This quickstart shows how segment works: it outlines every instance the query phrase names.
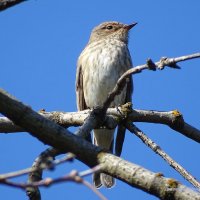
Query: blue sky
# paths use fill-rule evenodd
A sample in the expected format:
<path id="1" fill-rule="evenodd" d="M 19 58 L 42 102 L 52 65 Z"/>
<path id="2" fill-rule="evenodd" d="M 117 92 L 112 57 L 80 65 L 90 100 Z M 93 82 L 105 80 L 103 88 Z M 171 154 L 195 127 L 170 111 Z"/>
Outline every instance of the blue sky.
<path id="1" fill-rule="evenodd" d="M 135 1 L 130 0 L 118 1 L 111 0 L 109 1 L 103 0 L 96 2 L 91 0 L 79 1 L 67 1 L 61 0 L 56 2 L 52 0 L 30 0 L 0 13 L 0 21 L 1 27 L 0 36 L 1 40 L 0 47 L 0 86 L 37 111 L 43 107 L 48 111 L 76 111 L 75 83 L 76 63 L 77 58 L 87 42 L 92 28 L 104 21 L 119 21 L 125 23 L 138 22 L 137 26 L 131 31 L 130 36 L 129 48 L 132 56 L 134 65 L 144 64 L 149 57 L 156 61 L 163 56 L 174 57 L 194 53 L 200 51 L 199 1 L 186 1 L 175 0 L 162 1 L 158 0 L 150 1 L 141 0 Z M 133 77 L 135 88 L 133 98 L 134 107 L 140 109 L 160 110 L 165 111 L 177 109 L 183 113 L 185 121 L 199 129 L 199 101 L 200 97 L 199 90 L 200 59 L 180 63 L 182 70 L 168 69 L 156 72 L 146 71 Z M 198 159 L 200 148 L 198 144 L 165 126 L 152 124 L 136 123 L 139 127 L 177 161 L 181 164 L 198 179 L 200 179 L 199 163 Z M 0 134 L 0 174 L 29 167 L 38 154 L 48 147 L 26 133 Z M 145 146 L 139 139 L 127 132 L 122 157 L 155 172 L 163 172 L 166 177 L 172 177 L 192 188 L 192 186 L 158 156 Z M 63 200 L 67 198 L 80 199 L 99 199 L 92 192 L 83 186 L 72 183 L 64 183 L 42 190 L 43 200 L 56 199 Z M 109 199 L 134 199 L 144 199 L 153 200 L 157 198 L 133 188 L 117 180 L 117 186 L 111 190 L 102 189 L 101 192 Z M 44 176 L 57 177 L 68 172 L 72 169 L 83 170 L 88 168 L 76 160 L 74 163 L 59 166 L 54 172 L 46 172 Z M 26 199 L 26 194 L 22 191 L 0 185 L 1 199 Z M 16 181 L 27 180 L 24 177 Z"/>

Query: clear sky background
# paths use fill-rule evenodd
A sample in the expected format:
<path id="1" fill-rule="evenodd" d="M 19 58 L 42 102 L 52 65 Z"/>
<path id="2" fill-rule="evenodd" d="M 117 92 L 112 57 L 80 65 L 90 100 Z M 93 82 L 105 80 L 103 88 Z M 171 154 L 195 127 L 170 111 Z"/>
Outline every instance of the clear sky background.
<path id="1" fill-rule="evenodd" d="M 131 31 L 130 36 L 129 48 L 132 56 L 134 65 L 144 64 L 149 57 L 156 61 L 163 56 L 175 57 L 200 52 L 200 15 L 199 11 L 200 1 L 178 0 L 161 1 L 157 0 L 152 1 L 142 0 L 125 0 L 121 1 L 111 0 L 94 1 L 90 0 L 80 1 L 30 0 L 0 13 L 0 86 L 37 111 L 43 108 L 49 111 L 76 111 L 75 83 L 76 63 L 77 58 L 87 42 L 92 28 L 102 22 L 112 20 L 119 21 L 125 23 L 138 22 L 137 26 Z M 133 100 L 134 108 L 166 111 L 177 109 L 183 113 L 186 122 L 200 129 L 199 105 L 200 99 L 200 59 L 180 63 L 182 70 L 168 69 L 156 72 L 146 71 L 133 77 L 135 87 Z M 155 141 L 170 155 L 196 177 L 200 181 L 199 156 L 200 146 L 195 142 L 187 138 L 165 126 L 141 123 L 136 123 L 144 132 Z M 0 134 L 0 174 L 29 167 L 40 152 L 48 147 L 26 133 L 17 133 L 13 134 Z M 173 177 L 189 187 L 194 188 L 157 155 L 144 145 L 139 139 L 127 132 L 126 138 L 122 155 L 123 158 L 155 172 L 162 172 L 167 177 Z M 57 199 L 61 200 L 69 199 L 95 200 L 99 198 L 91 191 L 82 185 L 71 183 L 63 183 L 41 190 L 43 200 Z M 139 190 L 118 181 L 116 187 L 110 190 L 103 189 L 99 190 L 109 199 L 142 199 L 155 200 L 156 198 Z M 72 169 L 84 170 L 88 167 L 77 161 L 60 166 L 53 172 L 46 172 L 44 176 L 57 177 L 67 173 Z M 23 200 L 27 199 L 25 193 L 21 190 L 0 185 L 0 195 L 2 200 L 17 199 Z M 14 180 L 25 181 L 26 177 Z M 86 179 L 91 181 L 91 176 Z"/>

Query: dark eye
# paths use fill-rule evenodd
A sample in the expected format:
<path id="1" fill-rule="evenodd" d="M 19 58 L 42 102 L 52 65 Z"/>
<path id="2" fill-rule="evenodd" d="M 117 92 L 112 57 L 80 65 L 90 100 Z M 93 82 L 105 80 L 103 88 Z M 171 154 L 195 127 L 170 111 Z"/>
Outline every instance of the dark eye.
<path id="1" fill-rule="evenodd" d="M 113 26 L 111 25 L 107 26 L 106 28 L 109 30 L 113 29 Z"/>

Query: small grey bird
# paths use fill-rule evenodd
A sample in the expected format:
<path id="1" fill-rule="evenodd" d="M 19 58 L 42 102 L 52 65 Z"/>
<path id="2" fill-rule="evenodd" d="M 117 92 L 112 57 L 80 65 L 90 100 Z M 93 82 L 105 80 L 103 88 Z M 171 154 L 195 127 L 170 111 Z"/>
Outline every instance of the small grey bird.
<path id="1" fill-rule="evenodd" d="M 93 29 L 89 41 L 87 45 L 78 58 L 76 78 L 76 86 L 77 104 L 78 110 L 82 110 L 95 107 L 95 106 L 102 105 L 105 100 L 114 87 L 117 81 L 122 74 L 132 67 L 131 57 L 128 48 L 128 31 L 138 23 L 133 23 L 128 25 L 117 22 L 104 22 Z M 114 130 L 102 129 L 94 129 L 94 144 L 108 150 L 113 151 L 114 137 Z M 110 106 L 113 107 L 131 101 L 131 97 L 133 88 L 131 76 L 129 77 L 125 87 L 120 95 L 116 96 L 114 100 Z M 110 189 L 115 183 L 114 178 L 109 175 L 102 173 L 95 173 L 93 177 L 94 185 L 98 188 L 104 186 Z M 116 155 L 120 156 L 125 134 L 125 128 L 121 125 L 119 125 L 115 147 L 115 151 Z"/>

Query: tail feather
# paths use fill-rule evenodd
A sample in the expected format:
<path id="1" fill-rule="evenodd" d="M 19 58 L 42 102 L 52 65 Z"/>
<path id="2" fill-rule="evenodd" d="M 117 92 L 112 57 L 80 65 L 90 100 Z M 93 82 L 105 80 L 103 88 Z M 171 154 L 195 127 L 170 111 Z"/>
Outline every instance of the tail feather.
<path id="1" fill-rule="evenodd" d="M 115 184 L 115 180 L 112 176 L 102 173 L 100 175 L 100 180 L 103 186 L 105 186 L 107 188 L 112 188 Z"/>
<path id="2" fill-rule="evenodd" d="M 100 177 L 100 173 L 96 172 L 93 174 L 93 180 L 94 186 L 97 188 L 99 188 L 103 185 L 102 184 Z"/>
<path id="3" fill-rule="evenodd" d="M 126 129 L 123 125 L 119 125 L 118 127 L 116 140 L 115 145 L 115 155 L 120 157 L 122 150 L 123 145 L 125 137 L 125 133 Z"/>
<path id="4" fill-rule="evenodd" d="M 111 151 L 112 153 L 113 151 L 114 130 L 99 129 L 95 129 L 94 132 L 94 141 L 93 139 L 94 144 L 101 147 Z M 100 188 L 102 185 L 106 187 L 106 188 L 110 188 L 114 186 L 115 184 L 115 180 L 112 176 L 102 173 L 96 172 L 98 173 L 94 173 L 93 178 L 93 182 L 96 188 Z"/>

